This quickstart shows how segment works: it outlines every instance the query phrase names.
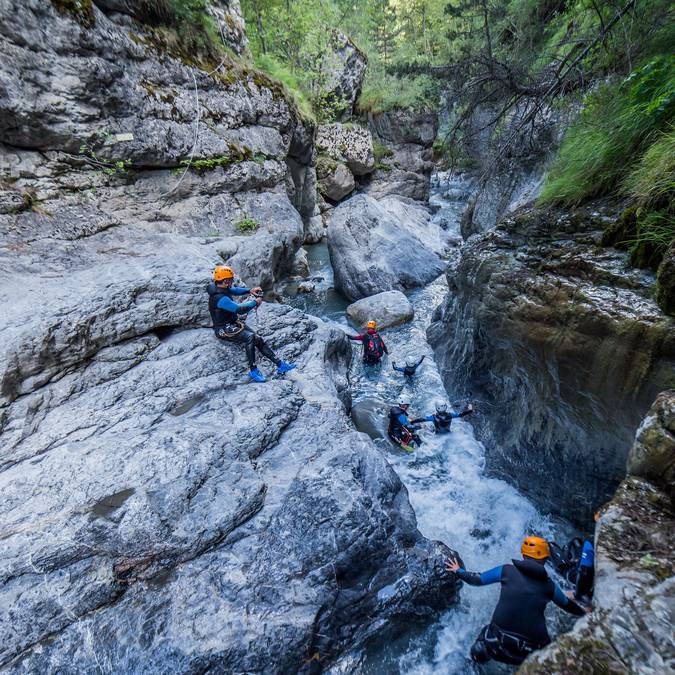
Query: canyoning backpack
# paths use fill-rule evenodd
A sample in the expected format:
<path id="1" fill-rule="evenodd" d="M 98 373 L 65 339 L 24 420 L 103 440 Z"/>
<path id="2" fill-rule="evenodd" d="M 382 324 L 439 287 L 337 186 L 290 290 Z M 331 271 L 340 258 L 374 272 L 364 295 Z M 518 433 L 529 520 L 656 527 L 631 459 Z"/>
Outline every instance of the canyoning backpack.
<path id="1" fill-rule="evenodd" d="M 363 360 L 372 363 L 379 361 L 384 353 L 384 343 L 381 337 L 376 333 L 372 334 L 367 334 L 363 339 Z"/>
<path id="2" fill-rule="evenodd" d="M 550 558 L 551 562 L 558 573 L 569 582 L 573 584 L 576 583 L 577 572 L 581 558 L 583 543 L 580 538 L 574 537 L 569 543 L 562 547 L 554 542 L 549 542 Z"/>

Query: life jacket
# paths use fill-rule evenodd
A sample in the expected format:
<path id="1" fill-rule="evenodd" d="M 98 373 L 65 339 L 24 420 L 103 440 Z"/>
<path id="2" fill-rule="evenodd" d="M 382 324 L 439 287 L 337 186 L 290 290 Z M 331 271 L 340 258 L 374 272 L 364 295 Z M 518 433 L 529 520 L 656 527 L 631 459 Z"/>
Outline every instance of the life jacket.
<path id="1" fill-rule="evenodd" d="M 213 281 L 207 286 L 207 291 L 209 295 L 209 308 L 214 330 L 217 334 L 219 328 L 223 328 L 224 326 L 237 323 L 238 319 L 237 313 L 221 309 L 217 305 L 221 298 L 226 296 L 233 301 L 233 296 L 228 289 L 218 287 Z"/>
<path id="2" fill-rule="evenodd" d="M 381 337 L 376 333 L 367 333 L 363 338 L 363 361 L 374 362 L 379 361 L 384 353 L 384 343 Z"/>
<path id="3" fill-rule="evenodd" d="M 407 413 L 403 409 L 398 406 L 395 406 L 390 409 L 389 414 L 389 433 L 400 434 L 403 427 L 399 420 L 399 416 L 403 415 L 407 418 Z"/>
<path id="4" fill-rule="evenodd" d="M 435 431 L 440 433 L 444 433 L 449 432 L 452 420 L 452 416 L 447 412 L 437 412 L 433 417 Z"/>

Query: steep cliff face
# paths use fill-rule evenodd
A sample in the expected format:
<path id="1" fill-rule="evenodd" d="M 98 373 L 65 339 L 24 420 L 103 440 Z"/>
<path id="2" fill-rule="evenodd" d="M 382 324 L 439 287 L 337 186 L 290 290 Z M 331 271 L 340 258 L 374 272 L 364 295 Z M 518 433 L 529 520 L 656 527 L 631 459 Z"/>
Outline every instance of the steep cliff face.
<path id="1" fill-rule="evenodd" d="M 228 261 L 247 284 L 270 287 L 288 271 L 305 232 L 299 209 L 313 213 L 313 129 L 304 123 L 273 82 L 229 58 L 206 65 L 177 50 L 163 33 L 138 22 L 135 3 L 0 1 L 0 232 L 1 300 L 0 505 L 4 553 L 0 571 L 0 668 L 16 673 L 60 670 L 294 672 L 319 668 L 343 649 L 357 646 L 369 636 L 432 615 L 455 598 L 454 581 L 441 570 L 447 547 L 421 538 L 403 485 L 370 441 L 352 430 L 345 412 L 350 351 L 343 334 L 285 306 L 264 306 L 251 322 L 282 356 L 299 364 L 293 375 L 258 386 L 248 383 L 242 350 L 217 341 L 208 326 L 204 287 L 214 263 Z M 222 1 L 216 7 L 231 30 L 237 23 Z"/>
<path id="2" fill-rule="evenodd" d="M 624 475 L 626 457 L 635 428 L 657 392 L 675 385 L 675 327 L 652 300 L 653 278 L 629 267 L 625 254 L 600 246 L 602 227 L 611 216 L 591 207 L 564 213 L 555 210 L 525 209 L 502 221 L 497 228 L 466 242 L 457 271 L 449 274 L 450 292 L 429 332 L 451 396 L 470 395 L 479 402 L 478 431 L 486 439 L 490 466 L 540 503 L 579 522 L 588 522 L 595 509 L 609 498 Z"/>
<path id="3" fill-rule="evenodd" d="M 389 195 L 398 195 L 425 202 L 429 199 L 430 176 L 434 166 L 432 159 L 432 146 L 438 130 L 438 118 L 436 112 L 417 112 L 406 110 L 395 110 L 369 116 L 368 124 L 374 140 L 379 147 L 375 172 L 363 180 L 363 190 L 376 199 Z"/>
<path id="4" fill-rule="evenodd" d="M 671 672 L 675 666 L 675 645 L 672 628 L 675 618 L 675 557 L 672 550 L 675 537 L 675 514 L 673 510 L 675 490 L 675 391 L 666 391 L 659 395 L 640 426 L 627 463 L 628 474 L 609 503 L 603 509 L 596 531 L 596 576 L 593 612 L 575 625 L 574 629 L 528 660 L 518 672 L 529 675 L 555 673 L 563 674 L 599 672 L 657 674 Z"/>

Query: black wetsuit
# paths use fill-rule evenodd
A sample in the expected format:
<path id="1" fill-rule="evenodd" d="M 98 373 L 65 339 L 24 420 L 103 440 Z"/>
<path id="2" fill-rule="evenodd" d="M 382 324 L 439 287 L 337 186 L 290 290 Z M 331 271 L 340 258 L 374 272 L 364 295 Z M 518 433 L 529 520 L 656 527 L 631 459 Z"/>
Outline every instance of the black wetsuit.
<path id="1" fill-rule="evenodd" d="M 458 577 L 470 585 L 478 586 L 496 583 L 501 583 L 500 597 L 489 625 L 485 626 L 471 649 L 471 656 L 475 662 L 484 663 L 491 659 L 518 666 L 530 653 L 547 645 L 550 641 L 544 616 L 545 606 L 551 601 L 569 613 L 579 616 L 584 614 L 583 609 L 573 601 L 569 599 L 548 575 L 543 565 L 532 559 L 526 558 L 477 574 L 460 569 L 457 573 Z"/>
<path id="2" fill-rule="evenodd" d="M 264 356 L 278 366 L 281 362 L 261 337 L 245 325 L 239 332 L 237 324 L 240 315 L 244 315 L 257 306 L 254 300 L 244 303 L 237 304 L 232 297 L 250 293 L 250 289 L 241 287 L 225 288 L 219 287 L 213 282 L 206 288 L 209 295 L 209 308 L 215 333 L 219 339 L 226 340 L 244 345 L 250 370 L 256 368 L 255 357 L 256 348 Z"/>
<path id="3" fill-rule="evenodd" d="M 413 433 L 411 426 L 412 424 L 409 420 L 406 412 L 400 406 L 393 406 L 389 412 L 389 421 L 388 434 L 393 441 L 399 445 L 403 442 L 404 430 L 410 432 L 411 437 L 419 446 L 422 442 L 417 435 Z"/>
<path id="4" fill-rule="evenodd" d="M 405 367 L 400 367 L 393 363 L 392 366 L 395 371 L 403 373 L 407 377 L 411 378 L 415 373 L 417 369 L 425 359 L 425 355 L 423 355 L 417 363 L 413 365 L 409 365 L 406 363 Z"/>
<path id="5" fill-rule="evenodd" d="M 414 424 L 425 422 L 432 422 L 436 433 L 448 433 L 450 430 L 452 419 L 460 418 L 472 413 L 473 411 L 467 409 L 460 413 L 448 412 L 440 412 L 421 418 L 413 419 L 411 423 Z"/>

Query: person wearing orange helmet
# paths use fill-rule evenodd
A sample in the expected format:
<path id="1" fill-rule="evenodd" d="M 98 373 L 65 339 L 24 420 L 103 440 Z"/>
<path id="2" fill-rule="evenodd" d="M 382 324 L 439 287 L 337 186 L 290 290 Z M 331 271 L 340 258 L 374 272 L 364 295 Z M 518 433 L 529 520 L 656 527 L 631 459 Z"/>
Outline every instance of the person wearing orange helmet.
<path id="1" fill-rule="evenodd" d="M 230 267 L 219 265 L 214 269 L 213 278 L 207 289 L 209 297 L 209 308 L 215 333 L 218 338 L 244 345 L 249 367 L 249 377 L 256 382 L 265 382 L 266 378 L 256 365 L 256 350 L 276 365 L 278 374 L 283 374 L 297 367 L 279 359 L 260 336 L 250 329 L 239 317 L 244 316 L 251 310 L 257 308 L 262 302 L 262 291 L 260 287 L 251 288 L 234 286 L 234 272 Z M 234 297 L 249 294 L 253 297 L 250 301 L 240 303 L 235 302 Z"/>
<path id="2" fill-rule="evenodd" d="M 388 350 L 383 340 L 377 331 L 377 326 L 375 320 L 369 320 L 366 325 L 366 334 L 347 335 L 348 339 L 361 342 L 363 346 L 363 362 L 367 365 L 375 365 L 379 363 L 385 353 L 388 354 Z"/>
<path id="3" fill-rule="evenodd" d="M 529 654 L 547 645 L 550 641 L 544 615 L 545 606 L 551 601 L 569 613 L 578 616 L 584 615 L 584 609 L 564 594 L 560 588 L 548 575 L 544 566 L 550 554 L 546 540 L 536 536 L 528 536 L 522 542 L 521 551 L 524 560 L 512 560 L 512 564 L 502 565 L 481 573 L 469 572 L 463 569 L 455 558 L 446 561 L 446 569 L 454 573 L 463 581 L 472 586 L 480 586 L 501 583 L 500 597 L 489 624 L 483 627 L 471 650 L 471 659 L 479 664 L 494 660 L 513 665 L 520 665 Z"/>

